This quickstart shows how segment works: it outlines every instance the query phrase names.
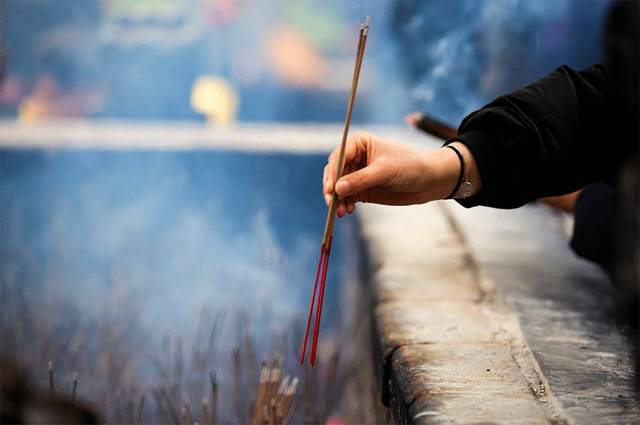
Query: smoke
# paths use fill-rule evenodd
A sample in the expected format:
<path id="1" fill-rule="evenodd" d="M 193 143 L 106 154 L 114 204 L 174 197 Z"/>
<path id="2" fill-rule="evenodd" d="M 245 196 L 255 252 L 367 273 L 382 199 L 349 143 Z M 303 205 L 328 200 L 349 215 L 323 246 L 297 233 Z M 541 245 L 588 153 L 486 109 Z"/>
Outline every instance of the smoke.
<path id="1" fill-rule="evenodd" d="M 2 187 L 0 193 L 2 236 L 0 243 L 3 268 L 15 270 L 20 280 L 34 282 L 35 296 L 54 294 L 80 311 L 82 317 L 93 318 L 107 299 L 130 297 L 144 332 L 157 339 L 163 335 L 179 335 L 192 328 L 203 305 L 246 313 L 261 324 L 260 333 L 265 341 L 273 332 L 284 333 L 305 310 L 324 220 L 325 208 L 313 176 L 320 175 L 324 159 L 315 156 L 243 154 L 227 152 L 154 152 L 70 151 L 47 152 L 18 150 L 0 152 Z M 339 241 L 332 261 L 331 282 L 339 281 L 341 246 Z M 337 290 L 333 283 L 326 297 L 331 304 Z M 338 321 L 327 315 L 326 326 Z"/>
<path id="2" fill-rule="evenodd" d="M 215 9 L 224 2 L 163 2 L 160 10 L 148 3 L 3 1 L 3 36 L 10 58 L 0 104 L 0 116 L 17 117 L 21 100 L 36 86 L 44 92 L 31 103 L 31 114 L 62 111 L 93 118 L 173 120 L 203 119 L 190 109 L 191 87 L 201 74 L 215 75 L 239 90 L 240 120 L 342 121 L 353 62 L 358 21 L 371 14 L 373 20 L 354 120 L 396 123 L 414 107 L 453 123 L 495 96 L 518 87 L 565 63 L 579 68 L 599 59 L 599 28 L 606 2 L 497 0 L 433 1 L 276 2 L 229 2 L 231 9 Z M 144 356 L 156 352 L 164 335 L 183 338 L 193 332 L 203 306 L 250 316 L 256 323 L 257 344 L 270 351 L 275 337 L 297 332 L 307 304 L 326 210 L 317 187 L 325 157 L 296 155 L 187 151 L 36 151 L 15 149 L 0 151 L 0 259 L 2 266 L 3 315 L 20 307 L 29 311 L 48 335 L 62 334 L 58 330 L 75 326 L 100 330 L 87 341 L 129 342 L 127 355 L 136 359 L 136 367 L 149 368 Z M 277 33 L 310 58 L 321 58 L 331 73 L 313 79 L 313 87 L 301 88 L 277 79 L 301 64 L 274 74 L 270 67 L 282 52 L 282 41 L 265 52 L 270 33 Z M 341 282 L 354 280 L 353 259 L 344 257 L 355 247 L 338 228 L 329 273 L 323 329 L 335 329 L 341 320 L 337 300 Z M 20 303 L 6 303 L 11 291 L 20 292 Z M 221 341 L 234 341 L 234 329 L 227 329 Z M 46 352 L 52 354 L 51 341 L 41 340 Z M 124 367 L 122 377 L 135 374 Z M 3 327 L 14 325 L 3 316 Z"/>
<path id="3" fill-rule="evenodd" d="M 402 72 L 408 85 L 415 106 L 455 125 L 466 115 L 497 96 L 521 87 L 543 76 L 564 63 L 579 69 L 600 61 L 600 30 L 607 3 L 601 2 L 572 0 L 542 1 L 511 0 L 461 1 L 431 0 L 420 2 L 399 2 L 392 7 L 391 23 Z"/>

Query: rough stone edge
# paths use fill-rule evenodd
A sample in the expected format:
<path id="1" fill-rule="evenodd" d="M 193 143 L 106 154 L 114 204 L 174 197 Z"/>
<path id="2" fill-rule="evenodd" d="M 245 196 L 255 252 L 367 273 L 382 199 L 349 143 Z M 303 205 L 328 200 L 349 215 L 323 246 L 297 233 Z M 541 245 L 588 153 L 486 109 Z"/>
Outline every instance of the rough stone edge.
<path id="1" fill-rule="evenodd" d="M 457 222 L 452 212 L 443 202 L 438 202 L 439 207 L 453 233 L 458 237 L 463 247 L 464 260 L 478 285 L 481 296 L 477 303 L 485 306 L 485 312 L 499 330 L 509 335 L 509 350 L 511 355 L 527 384 L 531 393 L 548 419 L 549 423 L 556 425 L 573 425 L 574 421 L 564 411 L 560 403 L 553 394 L 549 384 L 532 352 L 529 348 L 516 315 L 502 299 L 495 286 L 474 256 L 464 232 Z M 408 410 L 415 400 L 404 400 L 404 396 L 392 370 L 393 357 L 397 350 L 405 345 L 399 345 L 386 354 L 381 352 L 381 348 L 374 343 L 374 357 L 383 368 L 377 372 L 382 402 L 391 409 L 394 418 L 401 423 L 413 423 Z M 372 313 L 372 334 L 374 339 L 379 339 L 379 331 Z M 366 238 L 361 233 L 361 246 L 369 258 L 370 253 L 366 248 Z M 370 269 L 372 261 L 367 257 L 365 261 L 368 269 L 365 273 L 370 277 L 373 271 Z M 377 298 L 374 293 L 370 293 L 369 298 L 372 308 L 377 304 Z"/>
<path id="2" fill-rule="evenodd" d="M 518 366 L 529 387 L 532 394 L 538 401 L 550 420 L 551 424 L 561 424 L 572 425 L 574 422 L 570 416 L 565 413 L 560 403 L 553 394 L 548 381 L 529 347 L 521 328 L 519 320 L 516 315 L 501 297 L 496 287 L 481 264 L 476 260 L 464 232 L 457 222 L 449 207 L 441 202 L 438 203 L 452 230 L 460 239 L 464 248 L 466 258 L 471 270 L 479 284 L 479 288 L 482 293 L 482 298 L 480 302 L 486 305 L 485 313 L 492 319 L 497 328 L 502 330 L 506 335 L 511 335 L 510 352 L 514 361 Z"/>

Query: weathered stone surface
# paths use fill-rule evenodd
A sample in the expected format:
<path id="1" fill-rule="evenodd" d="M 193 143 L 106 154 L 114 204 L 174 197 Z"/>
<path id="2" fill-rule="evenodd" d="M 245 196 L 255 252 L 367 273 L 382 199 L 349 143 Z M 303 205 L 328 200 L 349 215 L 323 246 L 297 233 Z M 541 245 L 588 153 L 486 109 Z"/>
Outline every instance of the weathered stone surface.
<path id="1" fill-rule="evenodd" d="M 374 273 L 373 282 L 376 288 L 376 298 L 379 302 L 386 301 L 390 302 L 408 299 L 418 302 L 423 302 L 454 299 L 468 301 L 478 301 L 481 295 L 473 278 L 469 273 L 464 271 L 464 265 L 462 261 L 445 261 L 438 268 L 428 264 L 410 265 L 400 264 L 383 266 Z M 440 284 L 445 279 L 452 283 L 445 285 Z"/>
<path id="2" fill-rule="evenodd" d="M 480 342 L 485 343 L 494 341 L 503 337 L 494 327 L 492 322 L 483 311 L 484 307 L 481 303 L 445 301 L 441 299 L 435 302 L 424 303 L 408 299 L 400 302 L 385 302 L 376 307 L 375 315 L 376 323 L 379 328 L 383 355 L 387 356 L 392 351 L 398 347 L 415 344 Z"/>
<path id="3" fill-rule="evenodd" d="M 503 211 L 480 208 L 467 210 L 452 204 L 451 210 L 473 253 L 510 307 L 519 316 L 522 331 L 530 348 L 540 365 L 555 395 L 567 413 L 578 423 L 640 423 L 640 408 L 637 395 L 633 389 L 633 364 L 630 358 L 630 345 L 614 322 L 614 289 L 602 271 L 593 265 L 576 257 L 569 249 L 565 223 L 566 218 L 541 205 L 530 205 L 515 211 Z"/>
<path id="4" fill-rule="evenodd" d="M 531 393 L 507 345 L 502 343 L 476 343 L 470 344 L 443 344 L 413 345 L 399 348 L 393 357 L 393 368 L 408 409 L 408 422 L 429 424 L 452 423 L 495 423 L 497 419 L 501 423 L 545 423 L 549 418 Z"/>
<path id="5" fill-rule="evenodd" d="M 463 210 L 454 206 L 436 203 L 424 206 L 393 208 L 367 205 L 359 212 L 362 231 L 370 258 L 375 323 L 383 369 L 383 393 L 398 422 L 406 423 L 638 423 L 637 399 L 632 390 L 628 347 L 605 310 L 612 307 L 602 274 L 572 256 L 567 248 L 563 225 L 540 209 L 519 213 L 483 209 Z"/>

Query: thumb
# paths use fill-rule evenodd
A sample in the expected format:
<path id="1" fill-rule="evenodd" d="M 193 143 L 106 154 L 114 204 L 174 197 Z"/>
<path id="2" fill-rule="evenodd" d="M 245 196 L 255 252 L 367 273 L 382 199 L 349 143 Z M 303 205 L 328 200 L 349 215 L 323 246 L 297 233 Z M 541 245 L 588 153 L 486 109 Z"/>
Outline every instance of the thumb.
<path id="1" fill-rule="evenodd" d="M 339 179 L 335 187 L 336 193 L 342 198 L 360 193 L 384 183 L 386 178 L 384 170 L 379 166 L 372 164 L 354 172 L 346 175 Z"/>

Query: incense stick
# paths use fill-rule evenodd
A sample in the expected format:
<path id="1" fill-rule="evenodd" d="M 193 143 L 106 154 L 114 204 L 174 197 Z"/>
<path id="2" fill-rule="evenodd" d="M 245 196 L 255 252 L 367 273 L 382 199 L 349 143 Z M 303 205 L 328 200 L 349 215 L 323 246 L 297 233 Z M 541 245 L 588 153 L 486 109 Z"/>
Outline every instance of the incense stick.
<path id="1" fill-rule="evenodd" d="M 269 379 L 269 370 L 266 361 L 263 361 L 262 363 L 260 375 L 259 380 L 259 388 L 254 410 L 252 417 L 253 417 L 252 425 L 258 425 L 260 421 L 259 419 L 260 417 L 261 406 L 263 405 L 263 401 L 265 397 L 266 392 Z"/>
<path id="2" fill-rule="evenodd" d="M 72 402 L 75 402 L 76 398 L 76 394 L 78 381 L 78 376 L 77 372 L 74 372 L 73 377 L 72 388 L 72 392 L 71 396 Z"/>
<path id="3" fill-rule="evenodd" d="M 142 424 L 142 419 L 144 411 L 145 400 L 145 396 L 144 392 L 141 396 L 138 412 L 136 420 L 136 424 Z"/>
<path id="4" fill-rule="evenodd" d="M 219 394 L 217 378 L 215 372 L 210 372 L 209 375 L 210 379 L 212 404 L 211 405 L 211 423 L 216 425 L 217 421 L 218 412 Z"/>
<path id="5" fill-rule="evenodd" d="M 52 395 L 55 391 L 54 375 L 53 366 L 53 362 L 49 360 L 48 364 L 49 380 L 49 386 L 50 392 Z"/>
<path id="6" fill-rule="evenodd" d="M 184 405 L 186 420 L 187 424 L 191 425 L 193 422 L 191 411 L 190 403 L 187 401 L 185 401 Z"/>
<path id="7" fill-rule="evenodd" d="M 312 316 L 315 304 L 316 295 L 320 273 L 324 262 L 324 248 L 325 246 L 323 242 L 321 245 L 319 258 L 317 268 L 312 298 L 310 306 L 304 339 L 302 353 L 301 352 L 300 365 L 304 364 L 304 361 L 307 345 Z"/>
<path id="8" fill-rule="evenodd" d="M 209 407 L 208 409 L 209 404 L 208 400 L 206 398 L 202 398 L 202 421 L 203 425 L 211 425 L 211 423 L 209 413 Z"/>
<path id="9" fill-rule="evenodd" d="M 332 241 L 332 236 L 338 200 L 338 194 L 334 190 L 329 204 L 320 251 L 314 286 L 300 360 L 300 365 L 304 364 L 305 357 L 313 313 L 315 308 L 316 315 L 313 329 L 310 362 L 313 367 L 315 363 L 317 346 L 327 274 Z M 370 22 L 370 17 L 367 17 L 366 21 L 361 25 L 352 82 L 340 147 L 338 161 L 334 183 L 336 183 L 342 175 L 344 164 L 344 156 L 352 114 L 356 96 L 358 82 L 367 39 Z"/>
<path id="10" fill-rule="evenodd" d="M 355 101 L 361 66 L 367 38 L 370 21 L 370 17 L 368 17 L 361 27 L 352 83 L 345 120 L 340 148 L 338 162 L 334 184 L 339 180 L 342 175 L 344 164 L 344 156 L 353 108 Z M 337 206 L 338 196 L 334 189 L 328 211 L 322 241 L 328 251 L 329 240 L 331 237 L 335 220 L 335 214 Z"/>
<path id="11" fill-rule="evenodd" d="M 332 237 L 330 235 L 324 256 L 325 260 L 324 261 L 321 279 L 320 283 L 318 303 L 316 310 L 316 317 L 313 336 L 310 363 L 313 367 L 315 363 L 317 348 L 317 344 L 321 319 L 324 294 L 326 283 L 326 279 L 328 268 L 329 257 L 331 252 Z"/>
<path id="12" fill-rule="evenodd" d="M 313 335 L 310 363 L 314 367 L 316 357 L 319 329 L 321 321 L 322 311 L 328 266 L 331 250 L 333 229 L 338 199 L 338 195 L 334 190 L 329 207 L 323 237 L 324 257 L 318 297 L 318 303 L 316 309 L 316 316 Z M 335 180 L 336 183 L 342 175 L 344 163 L 344 155 L 357 88 L 362 61 L 369 25 L 369 17 L 361 27 L 351 89 L 340 148 Z"/>

